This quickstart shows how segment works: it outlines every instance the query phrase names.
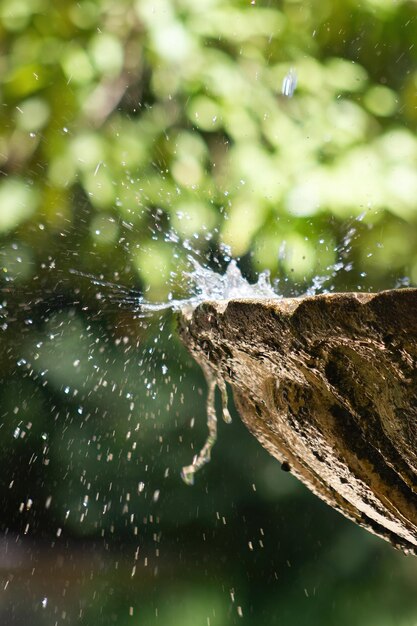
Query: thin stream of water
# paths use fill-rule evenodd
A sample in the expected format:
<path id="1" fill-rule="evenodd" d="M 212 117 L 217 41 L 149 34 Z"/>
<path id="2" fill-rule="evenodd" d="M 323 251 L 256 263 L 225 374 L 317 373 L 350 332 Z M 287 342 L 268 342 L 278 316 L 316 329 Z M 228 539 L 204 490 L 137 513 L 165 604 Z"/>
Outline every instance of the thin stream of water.
<path id="1" fill-rule="evenodd" d="M 213 375 L 205 368 L 203 368 L 204 375 L 206 379 L 208 391 L 207 394 L 206 406 L 208 433 L 205 443 L 198 454 L 194 456 L 193 462 L 190 465 L 182 467 L 181 476 L 185 483 L 189 485 L 194 485 L 194 474 L 204 465 L 210 461 L 212 449 L 217 439 L 217 417 L 215 405 L 215 392 L 217 387 L 220 390 L 222 406 L 222 416 L 225 423 L 231 423 L 232 419 L 228 407 L 228 398 L 226 384 L 223 379 L 215 379 Z"/>
<path id="2" fill-rule="evenodd" d="M 203 370 L 205 375 L 208 390 L 206 404 L 207 417 L 208 435 L 203 447 L 197 455 L 195 455 L 191 464 L 182 468 L 181 475 L 182 478 L 186 484 L 191 485 L 194 483 L 194 474 L 204 465 L 210 461 L 211 455 L 211 451 L 217 439 L 217 418 L 215 406 L 215 400 L 216 380 L 205 370 Z"/>

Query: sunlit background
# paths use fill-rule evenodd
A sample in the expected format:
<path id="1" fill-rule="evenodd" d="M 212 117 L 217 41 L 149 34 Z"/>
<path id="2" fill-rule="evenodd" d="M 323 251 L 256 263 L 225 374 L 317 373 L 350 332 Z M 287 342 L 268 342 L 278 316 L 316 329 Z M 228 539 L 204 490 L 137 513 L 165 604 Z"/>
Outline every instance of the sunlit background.
<path id="1" fill-rule="evenodd" d="M 285 295 L 343 290 L 375 290 L 412 285 L 417 283 L 417 2 L 397 0 L 269 0 L 57 0 L 1 0 L 0 5 L 0 377 L 0 491 L 0 623 L 40 626 L 82 625 L 199 626 L 252 625 L 416 626 L 417 622 L 417 559 L 405 556 L 334 513 L 281 468 L 246 431 L 235 411 L 232 425 L 222 425 L 211 463 L 198 474 L 193 488 L 181 482 L 180 471 L 200 448 L 206 436 L 203 377 L 178 341 L 171 313 L 138 318 L 137 297 L 160 302 L 191 296 L 195 287 L 189 283 L 190 256 L 220 272 L 233 256 L 249 281 L 268 268 L 276 290 Z M 282 82 L 292 68 L 298 82 L 292 97 L 282 95 Z M 101 285 L 83 273 L 120 286 Z"/>

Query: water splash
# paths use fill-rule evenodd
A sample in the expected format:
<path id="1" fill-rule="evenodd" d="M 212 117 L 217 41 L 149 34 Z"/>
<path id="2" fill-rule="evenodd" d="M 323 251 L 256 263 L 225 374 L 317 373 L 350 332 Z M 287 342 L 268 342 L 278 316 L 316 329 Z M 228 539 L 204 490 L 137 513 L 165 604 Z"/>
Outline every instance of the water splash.
<path id="1" fill-rule="evenodd" d="M 257 282 L 251 285 L 242 275 L 235 260 L 231 260 L 224 274 L 220 274 L 204 267 L 198 263 L 195 259 L 189 258 L 194 266 L 194 270 L 187 275 L 195 286 L 197 294 L 189 300 L 176 301 L 176 305 L 181 309 L 185 306 L 193 306 L 207 300 L 220 300 L 254 298 L 278 298 L 277 294 L 273 289 L 270 282 L 269 271 L 265 271 L 260 274 Z"/>
<path id="2" fill-rule="evenodd" d="M 80 273 L 74 270 L 71 273 L 89 278 L 93 284 L 106 288 L 105 294 L 97 294 L 98 299 L 109 300 L 121 307 L 129 307 L 138 318 L 151 316 L 152 314 L 169 310 L 174 312 L 181 311 L 189 313 L 200 304 L 206 301 L 227 301 L 233 299 L 278 299 L 283 298 L 272 288 L 269 271 L 261 272 L 256 283 L 251 284 L 244 278 L 235 260 L 230 261 L 223 275 L 205 267 L 190 255 L 188 259 L 193 269 L 184 275 L 188 279 L 189 293 L 188 297 L 180 299 L 169 297 L 167 301 L 153 303 L 148 301 L 136 291 L 114 283 L 108 282 L 94 276 Z M 181 476 L 186 484 L 193 485 L 196 471 L 210 461 L 212 449 L 217 439 L 217 418 L 215 404 L 216 388 L 218 388 L 221 396 L 223 421 L 231 423 L 231 417 L 227 407 L 228 401 L 226 384 L 224 380 L 214 378 L 211 372 L 204 370 L 208 390 L 207 394 L 206 409 L 208 434 L 206 440 L 199 453 L 195 455 L 191 464 L 182 468 Z M 306 296 L 327 291 L 323 288 L 325 283 L 334 278 L 339 271 L 350 269 L 339 259 L 337 263 L 327 268 L 328 274 L 314 277 L 312 284 L 303 295 Z M 356 230 L 352 227 L 343 241 L 342 246 L 336 249 L 339 257 L 348 249 Z M 362 215 L 357 220 L 362 220 Z"/>
<path id="3" fill-rule="evenodd" d="M 210 300 L 221 301 L 233 299 L 276 299 L 281 297 L 272 288 L 269 271 L 261 272 L 256 283 L 250 284 L 243 276 L 235 260 L 231 260 L 224 274 L 218 273 L 201 265 L 197 260 L 190 256 L 189 259 L 194 269 L 186 274 L 194 293 L 185 299 L 171 299 L 166 302 L 156 303 L 148 302 L 136 292 L 127 288 L 72 269 L 70 273 L 88 278 L 95 285 L 106 288 L 106 295 L 97 294 L 98 299 L 106 299 L 121 306 L 131 306 L 137 318 L 149 316 L 156 312 L 191 310 L 203 302 Z M 217 439 L 217 418 L 215 404 L 216 387 L 220 391 L 223 420 L 227 423 L 232 422 L 228 407 L 228 400 L 226 384 L 224 380 L 214 378 L 210 371 L 203 369 L 208 389 L 206 407 L 208 435 L 203 446 L 190 465 L 183 467 L 181 475 L 185 483 L 191 486 L 194 482 L 194 475 L 201 467 L 210 461 L 212 449 Z"/>
<path id="4" fill-rule="evenodd" d="M 102 298 L 107 299 L 120 306 L 131 306 L 137 317 L 145 317 L 157 312 L 162 312 L 167 310 L 178 311 L 188 308 L 194 308 L 205 301 L 211 300 L 248 299 L 254 298 L 275 299 L 280 297 L 274 290 L 270 282 L 270 274 L 267 270 L 260 273 L 256 283 L 251 284 L 243 277 L 235 260 L 231 260 L 224 274 L 218 273 L 201 265 L 197 260 L 190 256 L 189 260 L 193 266 L 193 270 L 185 274 L 193 288 L 192 295 L 183 299 L 175 299 L 171 298 L 164 302 L 151 303 L 136 292 L 120 285 L 103 280 L 92 275 L 80 272 L 76 270 L 69 270 L 73 274 L 87 278 L 95 285 L 105 287 L 107 294 Z M 100 300 L 101 294 L 97 295 Z"/>

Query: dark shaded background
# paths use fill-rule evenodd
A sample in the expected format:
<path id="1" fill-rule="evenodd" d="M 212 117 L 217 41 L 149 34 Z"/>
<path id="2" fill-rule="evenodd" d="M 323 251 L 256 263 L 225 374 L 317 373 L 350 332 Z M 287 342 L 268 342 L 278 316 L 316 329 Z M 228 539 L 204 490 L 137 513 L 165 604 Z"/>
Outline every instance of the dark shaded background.
<path id="1" fill-rule="evenodd" d="M 417 560 L 402 555 L 329 509 L 280 467 L 246 431 L 235 412 L 232 425 L 221 425 L 212 460 L 198 475 L 192 489 L 181 482 L 181 470 L 205 440 L 205 383 L 175 335 L 175 318 L 169 313 L 138 317 L 137 297 L 158 301 L 189 296 L 193 289 L 183 271 L 190 271 L 189 253 L 209 267 L 223 271 L 232 254 L 249 280 L 268 267 L 278 291 L 288 296 L 310 290 L 373 290 L 415 284 L 417 277 L 417 138 L 416 3 L 390 0 L 283 2 L 207 0 L 70 1 L 10 0 L 0 2 L 0 260 L 1 271 L 0 454 L 0 617 L 3 624 L 59 625 L 64 624 L 199 626 L 294 624 L 413 626 L 417 619 Z M 281 96 L 282 80 L 292 66 L 299 78 L 293 99 Z M 70 270 L 90 274 L 120 286 L 100 285 Z"/>

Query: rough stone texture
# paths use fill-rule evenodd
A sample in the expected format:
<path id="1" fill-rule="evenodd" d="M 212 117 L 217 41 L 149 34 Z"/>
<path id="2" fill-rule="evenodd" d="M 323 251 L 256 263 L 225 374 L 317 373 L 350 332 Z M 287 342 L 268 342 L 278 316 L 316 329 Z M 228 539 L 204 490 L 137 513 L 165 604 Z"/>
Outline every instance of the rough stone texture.
<path id="1" fill-rule="evenodd" d="M 355 293 L 321 295 L 297 299 L 267 300 L 234 300 L 203 303 L 193 311 L 184 311 L 180 318 L 179 328 L 182 339 L 197 361 L 230 384 L 237 407 L 245 424 L 265 448 L 316 494 L 347 517 L 406 552 L 417 553 L 417 288 L 369 294 Z"/>

